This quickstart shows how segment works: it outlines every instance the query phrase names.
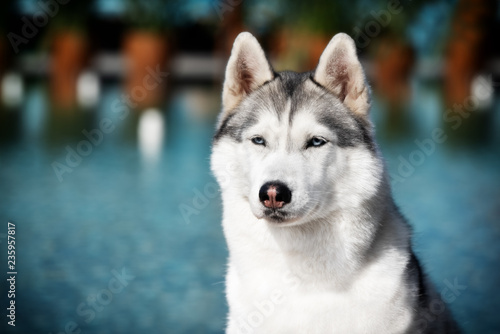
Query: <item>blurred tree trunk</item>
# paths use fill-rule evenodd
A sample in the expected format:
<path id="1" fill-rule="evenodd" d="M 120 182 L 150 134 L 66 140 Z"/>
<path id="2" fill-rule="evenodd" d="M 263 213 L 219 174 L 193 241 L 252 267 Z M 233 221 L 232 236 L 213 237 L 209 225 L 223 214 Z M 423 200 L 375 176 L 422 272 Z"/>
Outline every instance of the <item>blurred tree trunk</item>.
<path id="1" fill-rule="evenodd" d="M 127 97 L 130 101 L 130 105 L 135 109 L 144 109 L 150 107 L 159 107 L 163 99 L 166 81 L 162 74 L 166 71 L 168 55 L 167 57 L 168 44 L 166 37 L 161 34 L 144 30 L 145 31 L 132 31 L 125 37 L 123 49 L 127 64 L 125 84 L 125 89 Z"/>
<path id="2" fill-rule="evenodd" d="M 463 104 L 466 99 L 471 95 L 471 83 L 474 77 L 480 70 L 488 56 L 489 46 L 490 43 L 496 43 L 496 39 L 490 34 L 497 33 L 492 31 L 491 27 L 494 21 L 496 13 L 497 0 L 460 0 L 457 5 L 456 13 L 452 22 L 451 32 L 446 51 L 444 80 L 446 101 L 449 106 L 456 104 Z"/>
<path id="3" fill-rule="evenodd" d="M 68 30 L 58 32 L 54 37 L 52 48 L 52 55 L 50 71 L 50 89 L 52 101 L 56 110 L 63 110 L 67 111 L 75 108 L 77 99 L 76 92 L 77 79 L 84 66 L 87 59 L 87 41 L 84 35 L 75 31 Z"/>
<path id="4" fill-rule="evenodd" d="M 374 58 L 374 66 L 373 70 L 374 80 L 374 88 L 380 96 L 386 100 L 389 105 L 389 112 L 399 112 L 409 99 L 411 90 L 410 85 L 410 78 L 415 62 L 415 53 L 413 47 L 399 38 L 388 36 L 380 39 L 376 46 Z"/>
<path id="5" fill-rule="evenodd" d="M 217 8 L 217 12 L 219 16 L 220 22 L 219 28 L 216 34 L 216 38 L 215 53 L 226 61 L 227 61 L 230 55 L 234 41 L 240 32 L 246 31 L 243 21 L 243 5 L 242 1 L 225 2 L 221 1 Z"/>

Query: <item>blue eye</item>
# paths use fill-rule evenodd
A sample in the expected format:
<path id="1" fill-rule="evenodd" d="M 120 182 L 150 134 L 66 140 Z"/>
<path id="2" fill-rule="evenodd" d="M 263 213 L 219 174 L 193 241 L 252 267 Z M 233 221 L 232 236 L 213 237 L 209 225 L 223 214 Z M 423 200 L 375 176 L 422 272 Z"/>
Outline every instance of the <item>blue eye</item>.
<path id="1" fill-rule="evenodd" d="M 266 143 L 264 138 L 259 136 L 258 136 L 251 138 L 252 143 L 254 143 L 256 145 L 261 145 L 265 146 Z"/>
<path id="2" fill-rule="evenodd" d="M 307 147 L 318 147 L 322 146 L 328 142 L 324 139 L 319 137 L 313 137 L 312 140 L 311 138 L 307 144 Z"/>

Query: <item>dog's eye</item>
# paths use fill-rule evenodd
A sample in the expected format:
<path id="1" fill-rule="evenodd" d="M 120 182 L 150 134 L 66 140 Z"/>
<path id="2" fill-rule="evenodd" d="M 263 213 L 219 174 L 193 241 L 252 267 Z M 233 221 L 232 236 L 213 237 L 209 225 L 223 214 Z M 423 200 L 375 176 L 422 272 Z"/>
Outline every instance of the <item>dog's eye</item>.
<path id="1" fill-rule="evenodd" d="M 265 146 L 266 143 L 264 138 L 259 136 L 258 136 L 251 138 L 252 143 L 254 143 L 256 145 L 261 145 Z"/>
<path id="2" fill-rule="evenodd" d="M 313 137 L 313 138 L 309 140 L 307 144 L 307 148 L 312 147 L 318 147 L 322 146 L 328 142 L 324 139 L 319 137 Z"/>

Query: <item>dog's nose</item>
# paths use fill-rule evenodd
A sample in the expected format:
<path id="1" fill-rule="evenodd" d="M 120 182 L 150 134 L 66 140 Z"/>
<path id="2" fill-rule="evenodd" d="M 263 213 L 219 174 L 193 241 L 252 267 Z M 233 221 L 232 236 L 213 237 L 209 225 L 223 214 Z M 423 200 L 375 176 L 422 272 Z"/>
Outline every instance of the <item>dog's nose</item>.
<path id="1" fill-rule="evenodd" d="M 286 204 L 291 202 L 291 198 L 292 194 L 291 190 L 284 184 L 280 182 L 267 182 L 260 188 L 259 195 L 260 200 L 266 207 L 274 209 L 283 207 Z"/>

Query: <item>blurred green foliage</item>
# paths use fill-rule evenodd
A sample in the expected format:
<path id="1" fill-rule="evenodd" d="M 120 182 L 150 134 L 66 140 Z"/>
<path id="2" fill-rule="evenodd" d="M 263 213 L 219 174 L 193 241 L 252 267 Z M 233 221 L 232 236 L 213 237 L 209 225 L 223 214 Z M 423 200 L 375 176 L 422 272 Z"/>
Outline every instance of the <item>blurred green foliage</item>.
<path id="1" fill-rule="evenodd" d="M 179 0 L 124 0 L 125 4 L 125 17 L 131 29 L 135 29 L 155 31 L 162 31 L 167 30 L 173 26 L 176 16 L 180 11 L 183 1 Z"/>

